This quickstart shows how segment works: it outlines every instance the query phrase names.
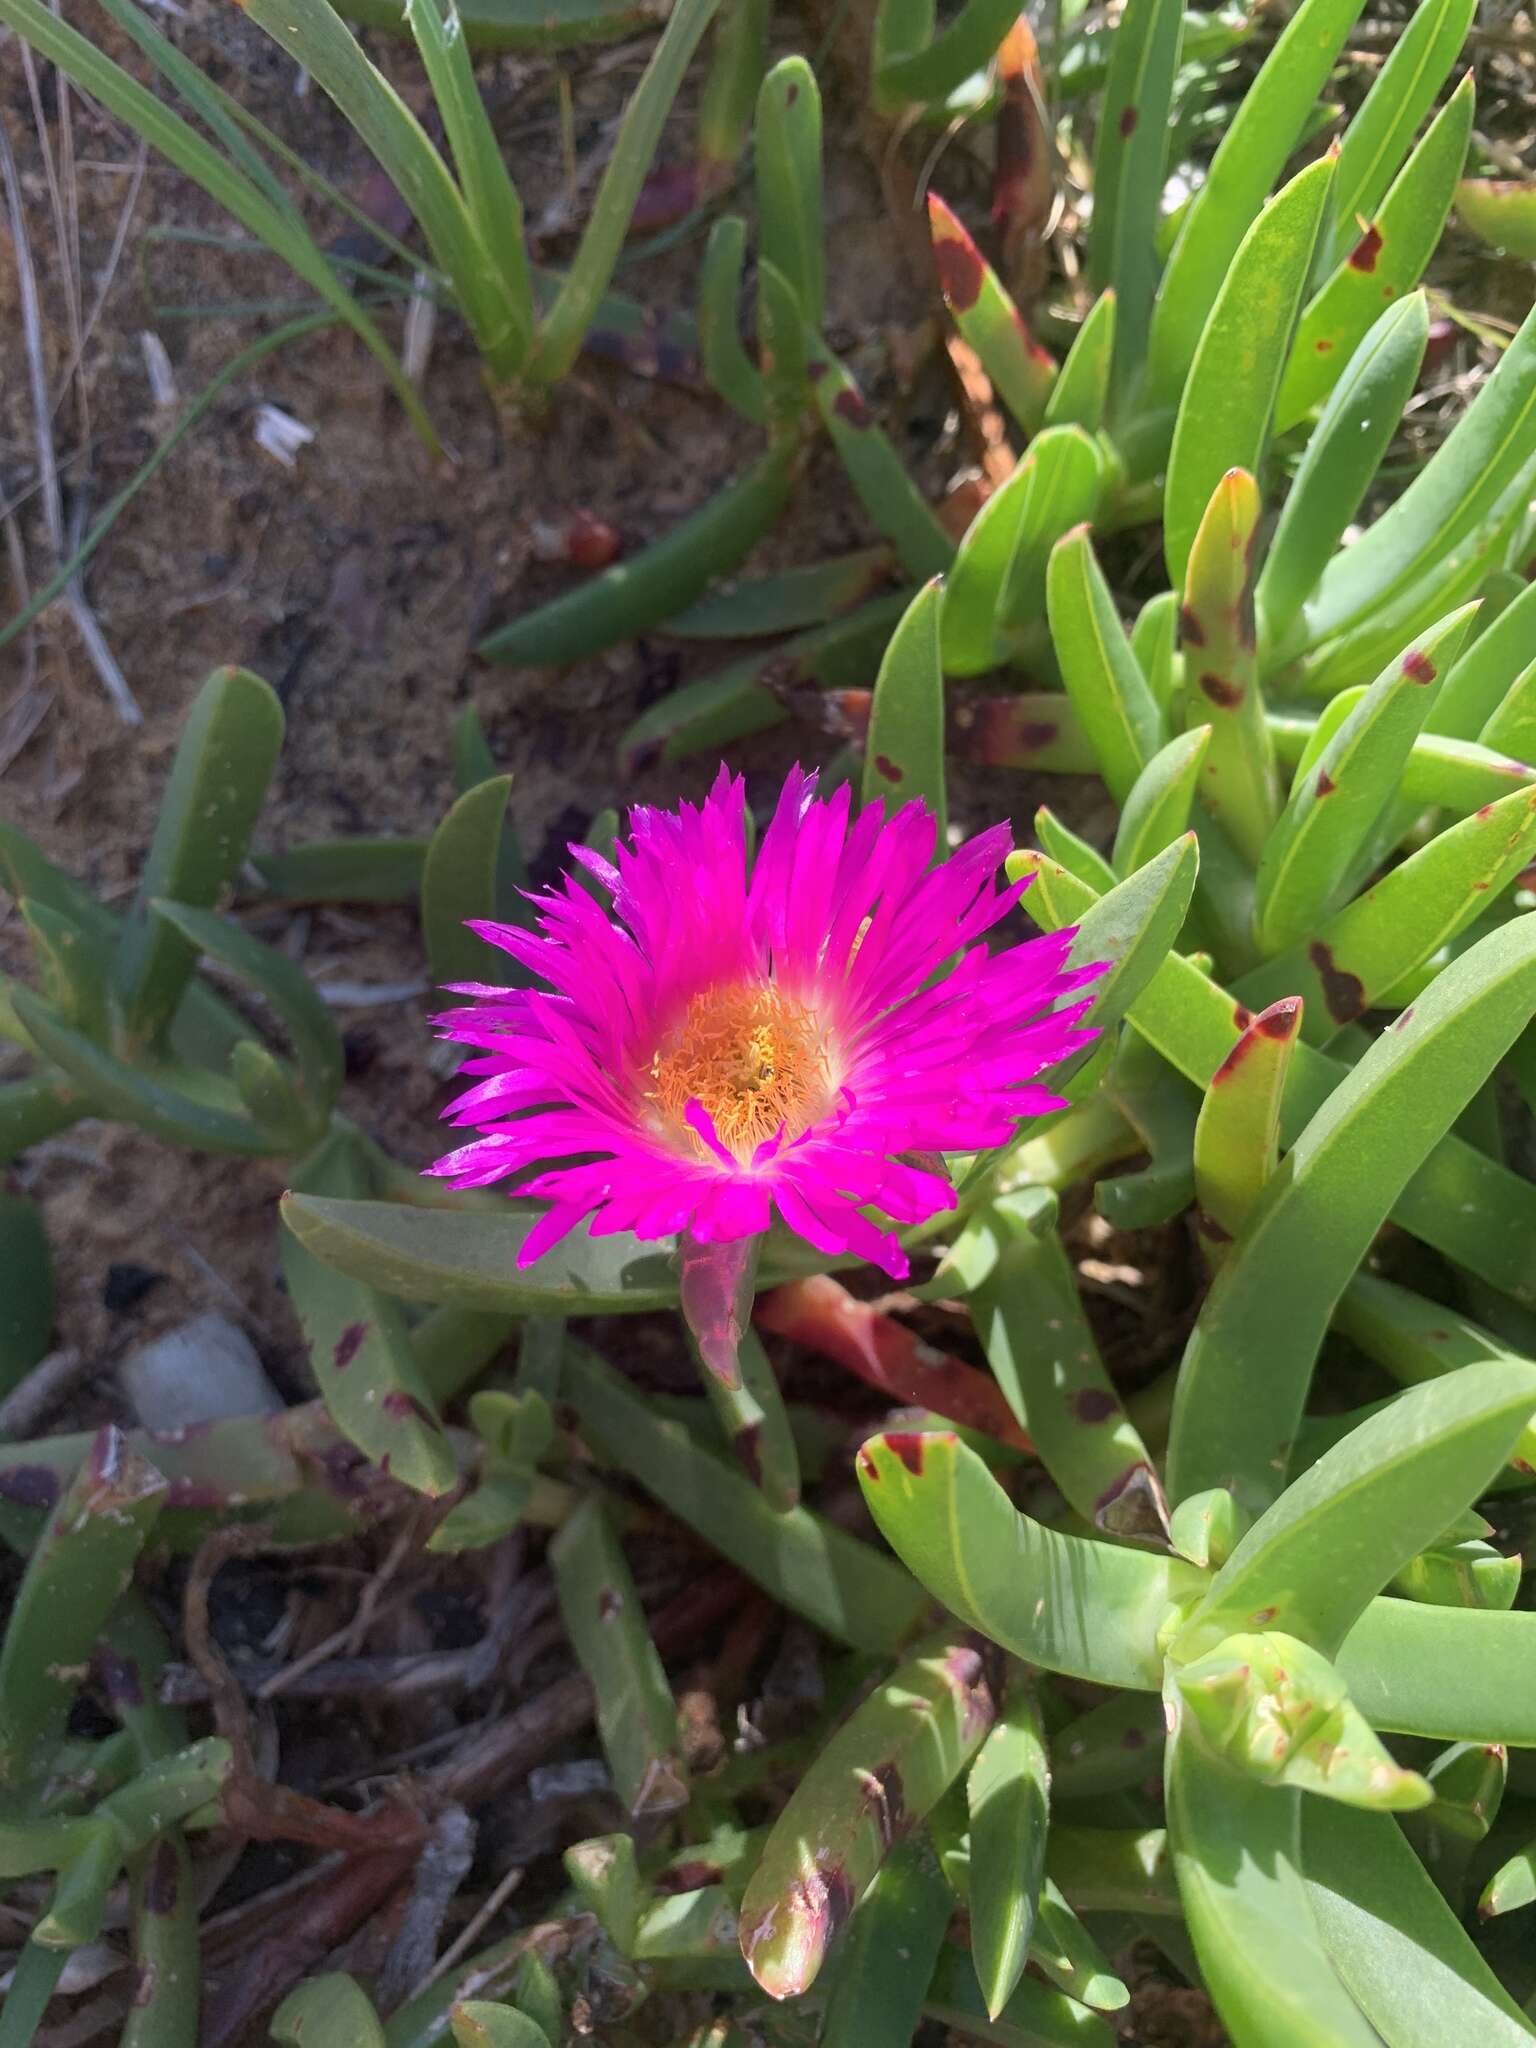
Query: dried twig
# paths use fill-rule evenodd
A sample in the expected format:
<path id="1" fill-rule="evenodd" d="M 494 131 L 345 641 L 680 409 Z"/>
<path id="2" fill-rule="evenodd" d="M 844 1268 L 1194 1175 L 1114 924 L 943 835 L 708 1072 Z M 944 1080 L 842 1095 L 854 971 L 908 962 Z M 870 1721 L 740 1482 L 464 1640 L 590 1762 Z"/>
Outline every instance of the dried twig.
<path id="1" fill-rule="evenodd" d="M 0 1438 L 24 1440 L 59 1402 L 63 1400 L 90 1368 L 86 1354 L 64 1347 L 48 1355 L 0 1401 Z"/>

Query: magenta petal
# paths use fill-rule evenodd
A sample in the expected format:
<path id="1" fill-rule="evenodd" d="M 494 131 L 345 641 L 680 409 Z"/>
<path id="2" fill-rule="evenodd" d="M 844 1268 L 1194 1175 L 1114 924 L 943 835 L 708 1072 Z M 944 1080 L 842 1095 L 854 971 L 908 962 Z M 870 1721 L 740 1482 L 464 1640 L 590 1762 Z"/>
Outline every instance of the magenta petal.
<path id="1" fill-rule="evenodd" d="M 461 984 L 468 1003 L 434 1021 L 442 1034 L 474 1050 L 461 1069 L 468 1084 L 446 1114 L 480 1134 L 428 1170 L 465 1187 L 505 1183 L 551 1204 L 524 1241 L 519 1263 L 530 1264 L 584 1221 L 598 1237 L 629 1231 L 647 1242 L 680 1234 L 718 1297 L 714 1328 L 726 1329 L 724 1271 L 749 1259 L 776 1209 L 787 1225 L 826 1255 L 868 1258 L 899 1278 L 907 1266 L 897 1238 L 862 1212 L 874 1208 L 906 1226 L 953 1206 L 955 1193 L 938 1167 L 944 1153 L 984 1152 L 1010 1142 L 1024 1119 L 1058 1103 L 1039 1077 L 1096 1036 L 1083 1020 L 1100 967 L 1070 967 L 1070 931 L 1007 946 L 997 936 L 1023 888 L 1000 875 L 1011 835 L 994 826 L 934 865 L 935 821 L 922 804 L 853 809 L 847 786 L 820 800 L 815 776 L 797 768 L 788 776 L 749 873 L 744 782 L 723 767 L 702 804 L 636 808 L 611 861 L 582 848 L 572 858 L 612 894 L 612 913 L 572 877 L 531 898 L 538 929 L 487 923 L 474 929 L 539 979 L 540 987 Z M 721 1044 L 718 1089 L 707 1061 L 696 1093 L 678 1114 L 658 1077 L 681 1028 L 718 989 L 735 1002 L 721 1017 L 755 1014 L 738 999 L 773 984 L 819 1033 L 803 1096 L 775 1097 L 779 1127 L 765 1136 L 743 1091 L 762 1086 L 760 1043 Z M 720 1136 L 724 1129 L 747 1132 L 740 1157 Z"/>

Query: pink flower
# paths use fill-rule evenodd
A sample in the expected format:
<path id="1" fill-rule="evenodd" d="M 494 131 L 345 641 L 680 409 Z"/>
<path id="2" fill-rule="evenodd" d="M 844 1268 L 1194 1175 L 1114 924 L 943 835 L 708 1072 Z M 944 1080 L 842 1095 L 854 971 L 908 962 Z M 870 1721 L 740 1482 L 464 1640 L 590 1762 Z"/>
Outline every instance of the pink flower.
<path id="1" fill-rule="evenodd" d="M 615 866 L 583 847 L 571 853 L 612 892 L 615 920 L 571 877 L 539 899 L 539 933 L 487 922 L 472 927 L 547 983 L 550 991 L 469 984 L 456 992 L 478 999 L 439 1020 L 443 1036 L 485 1049 L 463 1071 L 481 1076 L 448 1113 L 483 1134 L 429 1169 L 465 1187 L 517 1176 L 523 1193 L 551 1201 L 523 1244 L 518 1263 L 528 1265 L 587 1217 L 594 1235 L 628 1231 L 648 1240 L 684 1232 L 702 1244 L 726 1244 L 766 1231 L 774 1214 L 825 1255 L 856 1254 L 903 1278 L 908 1263 L 895 1235 L 860 1212 L 870 1206 L 900 1225 L 915 1225 L 956 1203 L 935 1154 L 981 1152 L 1011 1141 L 1022 1119 L 1062 1106 L 1034 1077 L 1096 1035 L 1078 1022 L 1092 998 L 1057 1006 L 1102 969 L 1067 967 L 1071 930 L 992 952 L 979 941 L 1015 903 L 1024 885 L 997 886 L 1012 836 L 1005 825 L 980 833 L 935 867 L 935 819 L 923 804 L 865 806 L 851 822 L 848 787 L 818 802 L 814 774 L 792 771 L 749 873 L 743 783 L 723 769 L 702 807 L 635 808 Z"/>

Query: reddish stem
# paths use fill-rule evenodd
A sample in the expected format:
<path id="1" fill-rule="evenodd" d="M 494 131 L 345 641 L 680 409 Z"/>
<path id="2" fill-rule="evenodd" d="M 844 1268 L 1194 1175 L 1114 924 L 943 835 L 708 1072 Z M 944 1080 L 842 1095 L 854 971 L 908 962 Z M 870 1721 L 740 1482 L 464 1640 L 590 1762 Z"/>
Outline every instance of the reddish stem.
<path id="1" fill-rule="evenodd" d="M 1027 1434 L 1017 1424 L 998 1385 L 977 1369 L 933 1347 L 888 1314 L 856 1298 L 831 1275 L 820 1275 L 787 1285 L 760 1297 L 754 1314 L 757 1325 L 827 1356 L 902 1405 L 918 1406 L 1024 1452 L 1033 1449 Z"/>

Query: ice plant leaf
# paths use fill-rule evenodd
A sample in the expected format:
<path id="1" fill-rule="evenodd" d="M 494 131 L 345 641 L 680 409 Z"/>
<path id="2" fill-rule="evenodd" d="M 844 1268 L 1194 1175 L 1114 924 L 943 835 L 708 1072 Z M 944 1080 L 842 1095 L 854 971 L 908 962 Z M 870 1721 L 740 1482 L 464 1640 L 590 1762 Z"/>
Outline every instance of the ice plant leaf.
<path id="1" fill-rule="evenodd" d="M 1455 1135 L 1442 1138 L 1402 1191 L 1392 1208 L 1395 1221 L 1489 1283 L 1528 1305 L 1536 1305 L 1536 1289 L 1530 1274 L 1529 1246 L 1536 1231 L 1536 1199 L 1529 1182 Z M 1176 954 L 1164 957 L 1129 1008 L 1133 1023 L 1173 1066 L 1203 1089 L 1234 1044 L 1249 1015 L 1192 960 Z M 1343 1062 L 1298 1044 L 1282 1109 L 1281 1142 L 1289 1145 L 1350 1071 Z M 1062 871 L 1038 865 L 1040 880 L 1024 899 L 1029 912 L 1049 930 L 1087 919 L 1096 904 L 1092 891 Z M 1016 855 L 1010 865 L 1016 871 L 1032 857 Z"/>
<path id="2" fill-rule="evenodd" d="M 996 665 L 1006 646 L 1008 629 L 1037 622 L 1043 607 L 1049 549 L 1065 532 L 1094 515 L 1100 494 L 1104 466 L 1093 442 L 1079 427 L 1047 429 L 1034 439 L 1011 476 L 991 496 L 968 528 L 943 588 L 943 655 L 946 674 L 977 675 Z"/>
<path id="3" fill-rule="evenodd" d="M 918 2028 L 935 1961 L 953 1911 L 954 1897 L 928 1839 L 919 1831 L 896 1841 L 860 1906 L 835 1958 L 818 2048 L 867 2048 L 910 2040 Z"/>
<path id="4" fill-rule="evenodd" d="M 760 254 L 785 280 L 795 296 L 806 327 L 814 334 L 823 326 L 825 287 L 825 235 L 822 216 L 822 106 L 815 76 L 805 58 L 794 56 L 779 61 L 763 78 L 756 105 L 753 160 L 760 224 Z"/>
<path id="5" fill-rule="evenodd" d="M 1434 1797 L 1425 1779 L 1398 1766 L 1353 1705 L 1336 1671 L 1318 1651 L 1279 1630 L 1225 1637 L 1201 1657 L 1172 1669 L 1171 1683 L 1206 1746 L 1248 1776 L 1360 1806 L 1392 1811 L 1426 1807 Z"/>
<path id="6" fill-rule="evenodd" d="M 168 1142 L 207 1151 L 261 1155 L 280 1149 L 270 1135 L 233 1107 L 238 1098 L 227 1086 L 222 1093 L 230 1108 L 208 1098 L 207 1079 L 174 1063 L 127 1063 L 66 1023 L 30 991 L 18 988 L 12 994 L 12 1004 L 32 1043 L 62 1070 L 88 1105 L 74 1113 L 111 1114 Z"/>
<path id="7" fill-rule="evenodd" d="M 1013 1993 L 1027 1961 L 1043 1876 L 1051 1773 L 1038 1697 L 1023 1672 L 1013 1673 L 1004 1710 L 978 1752 L 966 1778 L 970 1854 L 968 1892 L 972 1954 L 989 2013 L 995 2019 Z"/>
<path id="8" fill-rule="evenodd" d="M 1215 1484 L 1232 1485 L 1242 1503 L 1260 1509 L 1277 1495 L 1327 1319 L 1389 1208 L 1508 1046 L 1536 999 L 1536 916 L 1491 934 L 1452 965 L 1351 1070 L 1297 1138 L 1209 1295 L 1184 1353 L 1170 1436 L 1168 1481 L 1174 1499 Z"/>
<path id="9" fill-rule="evenodd" d="M 1127 1417 L 1102 1362 L 1078 1296 L 1075 1277 L 1056 1230 L 1057 1201 L 1041 1189 L 1001 1196 L 987 1211 L 997 1243 L 995 1264 L 969 1297 L 973 1328 L 1020 1424 L 1027 1429 L 1039 1457 L 1069 1503 L 1089 1522 L 1119 1538 L 1166 1541 L 1167 1517 L 1161 1485 L 1145 1445 Z"/>
<path id="10" fill-rule="evenodd" d="M 588 1498 L 563 1525 L 549 1548 L 563 1621 L 598 1702 L 598 1730 L 619 1799 L 630 1815 L 659 1817 L 687 1803 L 687 1778 L 678 1750 L 677 1710 L 658 1654 L 648 1632 L 639 1593 L 601 1502 Z"/>
<path id="11" fill-rule="evenodd" d="M 1122 1980 L 1116 1976 L 1100 1946 L 1066 1900 L 1055 1880 L 1047 1875 L 1042 1886 L 1038 1918 L 1029 1956 L 1043 1976 L 1070 1996 L 1098 2011 L 1117 2012 L 1129 2004 L 1130 1992 Z"/>
<path id="12" fill-rule="evenodd" d="M 878 1652 L 889 1652 L 912 1631 L 924 1604 L 920 1590 L 890 1558 L 803 1507 L 777 1514 L 748 1478 L 699 1446 L 680 1424 L 664 1420 L 594 1353 L 572 1344 L 564 1359 L 563 1392 L 578 1413 L 584 1433 L 607 1451 L 623 1470 L 778 1600 L 838 1640 Z"/>
<path id="13" fill-rule="evenodd" d="M 500 915 L 498 882 L 511 776 L 496 776 L 461 794 L 442 820 L 429 843 L 421 881 L 421 919 L 432 979 L 439 983 L 473 975 L 483 963 L 483 949 L 468 927 L 469 921 Z"/>
<path id="14" fill-rule="evenodd" d="M 1091 284 L 1115 293 L 1116 317 L 1114 380 L 1117 394 L 1128 394 L 1142 366 L 1158 274 L 1156 236 L 1169 144 L 1169 119 L 1185 21 L 1181 0 L 1131 0 L 1113 35 L 1095 149 L 1088 271 Z"/>
<path id="15" fill-rule="evenodd" d="M 431 1169 L 464 1187 L 513 1177 L 523 1193 L 551 1204 L 522 1242 L 516 1264 L 528 1269 L 590 1216 L 603 1242 L 616 1232 L 721 1246 L 761 1237 L 775 1216 L 827 1260 L 851 1252 L 903 1277 L 908 1262 L 895 1232 L 864 1212 L 911 1226 L 955 1205 L 951 1184 L 923 1155 L 988 1151 L 1011 1140 L 1023 1118 L 1061 1105 L 1035 1078 L 1093 1036 L 1079 1021 L 1091 997 L 1052 1007 L 1097 979 L 1097 966 L 1068 967 L 1069 935 L 1032 950 L 990 952 L 978 941 L 1011 908 L 1016 892 L 996 885 L 1009 834 L 994 827 L 940 861 L 935 815 L 915 800 L 890 813 L 868 804 L 855 821 L 846 784 L 820 802 L 812 776 L 792 772 L 748 872 L 744 786 L 722 769 L 706 802 L 671 813 L 636 807 L 612 863 L 589 851 L 576 856 L 613 897 L 612 920 L 572 876 L 538 900 L 539 931 L 485 923 L 479 933 L 557 991 L 460 984 L 471 1000 L 438 1026 L 458 1043 L 482 1049 L 462 1070 L 476 1080 L 450 1114 L 483 1133 Z"/>
<path id="16" fill-rule="evenodd" d="M 1167 1777 L 1169 1831 L 1184 1914 L 1206 1984 L 1223 2020 L 1247 2048 L 1376 2048 L 1380 2038 L 1361 2015 L 1332 1966 L 1308 1903 L 1301 1858 L 1301 1793 L 1266 1787 L 1217 1759 L 1182 1730 L 1170 1746 Z"/>
<path id="17" fill-rule="evenodd" d="M 1302 1857 L 1308 1903 L 1335 1969 L 1381 2038 L 1411 2048 L 1430 2048 L 1436 2040 L 1463 2039 L 1490 2048 L 1522 2048 L 1536 2030 L 1510 1998 L 1432 1882 L 1391 1817 L 1348 1808 L 1330 1801 L 1302 1802 Z"/>
<path id="18" fill-rule="evenodd" d="M 564 1242 L 521 1271 L 518 1256 L 539 1219 L 526 1208 L 509 1208 L 506 1216 L 412 1207 L 398 1202 L 350 1200 L 290 1191 L 281 1205 L 285 1222 L 296 1237 L 327 1264 L 382 1291 L 413 1300 L 528 1314 L 638 1313 L 678 1302 L 678 1270 L 673 1239 L 646 1246 L 631 1236 Z"/>
<path id="19" fill-rule="evenodd" d="M 1236 984 L 1236 993 L 1251 1008 L 1291 990 L 1307 1005 L 1301 1033 L 1308 1044 L 1326 1046 L 1346 1024 L 1372 1007 L 1474 922 L 1536 857 L 1536 791 L 1519 790 L 1445 829 L 1316 929 L 1315 935 L 1256 967 Z"/>
<path id="20" fill-rule="evenodd" d="M 316 1121 L 322 1124 L 343 1084 L 345 1062 L 341 1038 L 330 1012 L 303 971 L 282 954 L 255 939 L 225 917 L 177 903 L 156 901 L 150 905 L 153 916 L 174 926 L 196 950 L 222 962 L 258 992 L 282 1026 L 296 1055 L 305 1104 Z"/>
<path id="21" fill-rule="evenodd" d="M 1232 269 L 1237 249 L 1298 141 L 1300 132 L 1362 7 L 1362 0 L 1304 0 L 1271 50 L 1222 137 L 1206 179 L 1186 211 L 1159 286 L 1152 322 L 1144 405 L 1174 406 L 1212 309 Z M 1223 465 L 1242 456 L 1235 448 L 1222 457 Z"/>
<path id="22" fill-rule="evenodd" d="M 1194 1166 L 1198 1230 L 1207 1261 L 1214 1268 L 1222 1264 L 1278 1162 L 1280 1111 L 1293 1047 L 1302 1024 L 1303 1008 L 1299 998 L 1282 998 L 1253 1018 L 1212 1080 L 1199 1113 L 1194 1140 Z"/>
<path id="23" fill-rule="evenodd" d="M 1096 434 L 1102 426 L 1108 404 L 1112 355 L 1116 347 L 1117 305 L 1114 291 L 1108 288 L 1099 295 L 1080 326 L 1047 402 L 1043 420 L 1044 427 L 1076 425 Z"/>
<path id="24" fill-rule="evenodd" d="M 946 601 L 945 586 L 935 579 L 919 593 L 896 628 L 880 664 L 870 710 L 863 781 L 863 801 L 885 799 L 894 804 L 917 800 L 927 805 L 937 821 L 937 847 L 944 847 L 947 816 L 944 765 L 944 672 L 940 657 L 940 608 Z"/>
<path id="25" fill-rule="evenodd" d="M 334 2048 L 384 2048 L 384 2030 L 368 1998 L 354 1978 L 338 1971 L 310 1979 L 281 2003 L 271 2020 L 272 2038 L 287 2048 L 311 2048 L 311 2044 L 334 2044 Z"/>
<path id="26" fill-rule="evenodd" d="M 1165 508 L 1165 546 L 1170 580 L 1176 588 L 1183 584 L 1196 531 L 1221 477 L 1236 465 L 1255 473 L 1260 469 L 1271 429 L 1275 399 L 1302 300 L 1332 175 L 1332 161 L 1324 158 L 1304 169 L 1265 206 L 1237 248 L 1204 327 L 1185 384 L 1169 456 Z"/>
<path id="27" fill-rule="evenodd" d="M 133 908 L 123 927 L 113 970 L 129 1047 L 150 1041 L 174 1012 L 195 963 L 195 949 L 179 931 L 150 917 L 150 901 L 163 897 L 210 909 L 242 863 L 281 745 L 285 720 L 277 698 L 265 681 L 246 671 L 230 667 L 215 672 L 201 690 L 185 723 Z"/>
<path id="28" fill-rule="evenodd" d="M 819 343 L 810 372 L 815 403 L 857 495 L 875 526 L 892 541 L 902 565 L 912 576 L 925 579 L 944 574 L 954 557 L 956 547 L 917 488 L 887 434 L 878 426 L 857 383 L 840 361 Z"/>
<path id="29" fill-rule="evenodd" d="M 40 1208 L 29 1196 L 0 1189 L 0 1270 L 6 1277 L 0 1300 L 0 1393 L 7 1392 L 46 1354 L 54 1320 L 54 1286 L 52 1258 Z"/>
<path id="30" fill-rule="evenodd" d="M 1155 1690 L 1162 1681 L 1157 1635 L 1171 1608 L 1200 1584 L 1199 1574 L 1179 1561 L 1054 1531 L 1018 1512 L 981 1459 L 950 1433 L 910 1434 L 895 1432 L 871 1438 L 858 1453 L 857 1467 L 864 1496 L 881 1531 L 918 1578 L 954 1614 L 1024 1660 L 1103 1684 Z"/>
<path id="31" fill-rule="evenodd" d="M 1361 1272 L 1349 1283 L 1335 1313 L 1334 1326 L 1401 1385 L 1414 1385 L 1508 1353 L 1510 1347 L 1477 1324 L 1372 1273 Z M 1510 1463 L 1517 1472 L 1536 1471 L 1536 1422 L 1536 1417 L 1517 1441 Z"/>
<path id="32" fill-rule="evenodd" d="M 1241 1539 L 1171 1647 L 1175 1658 L 1198 1656 L 1224 1636 L 1248 1628 L 1278 1628 L 1334 1655 L 1367 1603 L 1414 1554 L 1429 1545 L 1480 1492 L 1500 1465 L 1536 1407 L 1536 1365 L 1513 1357 L 1485 1361 L 1410 1390 L 1376 1412 L 1307 1469 Z"/>
<path id="33" fill-rule="evenodd" d="M 1264 950 L 1273 952 L 1301 937 L 1337 904 L 1369 834 L 1398 792 L 1406 760 L 1429 709 L 1441 675 L 1458 650 L 1472 619 L 1472 608 L 1464 607 L 1403 652 L 1376 680 L 1311 765 L 1298 772 L 1282 816 L 1264 846 L 1258 869 L 1255 905 L 1256 930 Z"/>
<path id="34" fill-rule="evenodd" d="M 1415 292 L 1382 314 L 1349 357 L 1312 432 L 1286 497 L 1257 585 L 1257 605 L 1269 642 L 1283 642 L 1369 490 L 1417 380 L 1428 340 L 1429 316 L 1425 293 Z"/>
<path id="35" fill-rule="evenodd" d="M 796 1996 L 813 1983 L 836 1934 L 859 1903 L 895 1839 L 919 1822 L 958 1775 L 993 1722 L 996 1709 L 981 1653 L 956 1630 L 932 1635 L 858 1706 L 803 1775 L 778 1819 L 744 1896 L 741 1910 L 742 1950 L 757 1982 L 775 1999 Z"/>
<path id="36" fill-rule="evenodd" d="M 1332 559 L 1304 610 L 1307 643 L 1313 646 L 1423 584 L 1436 565 L 1448 561 L 1498 514 L 1502 502 L 1530 468 L 1536 425 L 1536 313 L 1530 313 L 1469 408 L 1404 491 L 1356 542 Z"/>
<path id="37" fill-rule="evenodd" d="M 449 2009 L 449 2024 L 455 2048 L 548 2048 L 549 2037 L 537 2023 L 514 2007 L 480 2000 L 455 2001 Z"/>
<path id="38" fill-rule="evenodd" d="M 1455 197 L 1456 212 L 1465 227 L 1491 246 L 1526 260 L 1536 260 L 1536 180 L 1469 178 L 1459 182 Z"/>
<path id="39" fill-rule="evenodd" d="M 1199 785 L 1204 806 L 1248 860 L 1256 865 L 1280 808 L 1271 737 L 1257 675 L 1254 564 L 1262 507 L 1256 481 L 1246 470 L 1233 468 L 1218 481 L 1191 543 L 1179 622 L 1184 661 L 1187 720 L 1192 727 L 1208 724 L 1210 736 Z"/>
<path id="40" fill-rule="evenodd" d="M 121 1432 L 109 1425 L 97 1433 L 51 1515 L 26 1567 L 0 1646 L 0 1785 L 14 1790 L 35 1771 L 46 1771 L 51 1740 L 61 1734 L 82 1672 L 166 1497 L 165 1477 L 129 1447 Z"/>
<path id="41" fill-rule="evenodd" d="M 1118 877 L 1129 877 L 1183 836 L 1187 829 L 1212 728 L 1197 724 L 1168 742 L 1144 767 L 1124 802 L 1117 828 L 1111 863 Z"/>
<path id="42" fill-rule="evenodd" d="M 1414 152 L 1385 199 L 1334 272 L 1302 312 L 1276 399 L 1275 425 L 1281 433 L 1294 426 L 1332 390 L 1346 361 L 1368 332 L 1383 303 L 1415 288 L 1440 238 L 1470 139 L 1473 111 L 1472 77 L 1469 72 Z"/>
<path id="43" fill-rule="evenodd" d="M 1368 1605 L 1338 1653 L 1337 1664 L 1353 1698 L 1372 1726 L 1388 1731 L 1422 1735 L 1438 1741 L 1467 1741 L 1536 1747 L 1536 1620 L 1528 1611 L 1440 1607 L 1392 1598 L 1377 1598 Z"/>
<path id="44" fill-rule="evenodd" d="M 989 2015 L 972 1961 L 962 1948 L 947 1943 L 940 1951 L 924 2010 L 928 2017 L 958 2030 L 962 2037 L 999 2043 L 1006 2048 L 1113 2048 L 1116 2036 L 1108 2022 L 1081 2004 L 1027 1975 L 1021 1979 L 1004 2009 L 995 2016 Z"/>
<path id="45" fill-rule="evenodd" d="M 743 475 L 650 547 L 591 578 L 568 593 L 492 632 L 476 650 L 491 660 L 534 665 L 558 665 L 577 660 L 655 625 L 698 599 L 714 579 L 733 570 L 774 523 L 787 500 L 794 467 L 794 447 L 782 441 L 771 446 Z"/>
<path id="46" fill-rule="evenodd" d="M 408 837 L 358 838 L 304 843 L 281 852 L 257 850 L 250 857 L 251 865 L 272 897 L 298 903 L 414 903 L 418 897 L 428 841 Z"/>
<path id="47" fill-rule="evenodd" d="M 957 216 L 937 194 L 928 194 L 927 207 L 940 288 L 962 338 L 975 351 L 1000 400 L 1028 434 L 1039 428 L 1058 372 L 1054 359 L 1032 336 L 1004 287 Z"/>
<path id="48" fill-rule="evenodd" d="M 1360 109 L 1354 114 L 1340 142 L 1334 188 L 1334 209 L 1329 259 L 1338 262 L 1353 244 L 1361 217 L 1372 219 L 1409 149 L 1410 144 L 1462 48 L 1475 13 L 1475 0 L 1429 0 L 1406 20 Z"/>
<path id="49" fill-rule="evenodd" d="M 1117 803 L 1125 803 L 1138 777 L 1166 740 L 1162 715 L 1133 653 L 1094 552 L 1086 525 L 1064 535 L 1051 553 L 1047 579 L 1049 622 L 1067 693 L 1091 745 L 1096 764 Z"/>
<path id="50" fill-rule="evenodd" d="M 339 1427 L 375 1463 L 385 1463 L 394 1477 L 432 1497 L 448 1491 L 457 1477 L 456 1463 L 415 1357 L 400 1302 L 331 1269 L 290 1230 L 283 1231 L 282 1271 L 304 1330 L 317 1383 Z M 368 1184 L 357 1138 L 339 1128 L 306 1164 L 297 1183 L 302 1190 L 344 1198 L 357 1197 Z"/>

